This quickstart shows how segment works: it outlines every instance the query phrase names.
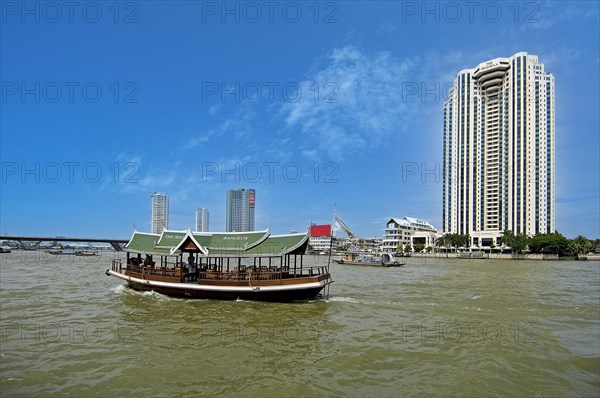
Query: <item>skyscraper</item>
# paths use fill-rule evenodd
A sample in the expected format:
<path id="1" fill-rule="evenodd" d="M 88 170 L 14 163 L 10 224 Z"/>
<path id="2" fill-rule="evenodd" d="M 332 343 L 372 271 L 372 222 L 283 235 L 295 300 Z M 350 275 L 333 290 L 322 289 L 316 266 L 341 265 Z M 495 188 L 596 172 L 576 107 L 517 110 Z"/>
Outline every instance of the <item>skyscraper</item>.
<path id="1" fill-rule="evenodd" d="M 473 245 L 497 245 L 504 230 L 531 235 L 555 231 L 555 120 L 554 77 L 544 69 L 537 56 L 521 52 L 509 58 L 498 58 L 479 64 L 476 68 L 460 70 L 449 96 L 444 105 L 443 172 L 443 231 L 471 235 Z"/>
<path id="2" fill-rule="evenodd" d="M 195 231 L 198 232 L 208 232 L 209 230 L 209 213 L 207 209 L 205 208 L 197 208 L 196 213 L 196 227 Z"/>
<path id="3" fill-rule="evenodd" d="M 253 231 L 255 228 L 255 189 L 234 189 L 227 192 L 226 223 L 226 232 L 238 232 Z"/>
<path id="4" fill-rule="evenodd" d="M 168 229 L 168 198 L 167 194 L 154 192 L 151 196 L 152 200 L 152 233 L 158 234 L 162 233 L 163 229 Z"/>

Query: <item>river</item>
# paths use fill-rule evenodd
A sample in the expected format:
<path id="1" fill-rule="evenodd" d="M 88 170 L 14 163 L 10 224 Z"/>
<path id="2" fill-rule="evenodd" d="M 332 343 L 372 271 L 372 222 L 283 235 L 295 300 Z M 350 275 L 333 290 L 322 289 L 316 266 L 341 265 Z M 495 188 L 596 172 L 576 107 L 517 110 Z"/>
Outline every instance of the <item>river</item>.
<path id="1" fill-rule="evenodd" d="M 104 274 L 115 254 L 108 251 L 97 257 L 51 256 L 43 252 L 16 252 L 0 255 L 0 394 L 8 397 L 31 396 L 276 396 L 538 396 L 597 397 L 600 393 L 600 264 L 595 262 L 428 259 L 410 259 L 407 265 L 397 268 L 377 268 L 331 264 L 333 279 L 328 299 L 302 303 L 229 302 L 173 299 L 154 293 L 140 293 L 125 287 L 123 282 Z M 324 264 L 326 257 L 306 257 L 305 263 Z"/>

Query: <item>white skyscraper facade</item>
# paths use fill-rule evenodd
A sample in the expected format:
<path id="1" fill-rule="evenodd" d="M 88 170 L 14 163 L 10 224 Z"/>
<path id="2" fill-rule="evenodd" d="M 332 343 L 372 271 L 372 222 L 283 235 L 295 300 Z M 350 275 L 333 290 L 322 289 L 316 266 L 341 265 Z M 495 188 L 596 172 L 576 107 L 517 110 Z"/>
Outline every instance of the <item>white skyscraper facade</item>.
<path id="1" fill-rule="evenodd" d="M 443 231 L 447 233 L 469 234 L 474 245 L 497 245 L 504 230 L 530 235 L 555 232 L 555 119 L 554 76 L 545 71 L 537 56 L 521 52 L 509 58 L 498 58 L 479 64 L 476 68 L 460 70 L 444 106 L 443 171 Z"/>
<path id="2" fill-rule="evenodd" d="M 255 231 L 255 189 L 232 189 L 227 192 L 226 223 L 226 232 L 238 232 Z"/>
<path id="3" fill-rule="evenodd" d="M 167 194 L 154 192 L 151 197 L 152 199 L 152 215 L 151 232 L 157 234 L 161 234 L 164 229 L 168 229 L 168 215 L 169 209 L 168 202 L 168 198 Z"/>
<path id="4" fill-rule="evenodd" d="M 196 227 L 195 231 L 198 232 L 209 232 L 209 214 L 208 209 L 204 208 L 197 208 L 196 213 Z"/>

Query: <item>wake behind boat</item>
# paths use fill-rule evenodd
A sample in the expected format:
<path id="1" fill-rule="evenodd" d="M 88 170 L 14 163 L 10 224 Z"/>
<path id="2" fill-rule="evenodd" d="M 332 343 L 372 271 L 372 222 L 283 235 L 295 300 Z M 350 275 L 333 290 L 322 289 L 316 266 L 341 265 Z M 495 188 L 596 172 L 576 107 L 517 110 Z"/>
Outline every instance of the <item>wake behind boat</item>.
<path id="1" fill-rule="evenodd" d="M 165 231 L 161 234 L 142 233 L 136 231 L 126 246 L 127 255 L 125 264 L 121 259 L 113 260 L 112 266 L 105 274 L 127 281 L 130 288 L 145 291 L 154 291 L 167 295 L 188 298 L 232 300 L 289 301 L 313 299 L 332 282 L 328 266 L 304 266 L 303 260 L 308 244 L 308 234 L 271 235 L 269 230 L 238 233 L 193 233 L 189 231 Z"/>
<path id="2" fill-rule="evenodd" d="M 341 259 L 334 260 L 336 263 L 344 265 L 351 265 L 374 266 L 393 267 L 405 265 L 407 263 L 402 259 L 396 257 L 390 253 L 384 253 L 380 255 L 369 254 L 359 253 L 351 253 L 346 255 Z"/>

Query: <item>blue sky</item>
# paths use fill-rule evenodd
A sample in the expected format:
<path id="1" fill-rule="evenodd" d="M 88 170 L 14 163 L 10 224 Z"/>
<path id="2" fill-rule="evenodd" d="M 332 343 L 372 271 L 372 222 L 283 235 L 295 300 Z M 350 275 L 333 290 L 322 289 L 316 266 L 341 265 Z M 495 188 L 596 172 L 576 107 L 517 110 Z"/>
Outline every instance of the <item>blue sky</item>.
<path id="1" fill-rule="evenodd" d="M 535 55 L 556 78 L 557 230 L 569 237 L 582 234 L 594 239 L 600 236 L 599 2 L 466 2 L 333 2 L 163 2 L 159 1 L 51 3 L 2 1 L 1 6 L 0 70 L 2 83 L 0 152 L 2 165 L 0 224 L 1 233 L 128 238 L 133 228 L 150 231 L 150 196 L 154 190 L 170 194 L 170 229 L 193 228 L 196 207 L 209 208 L 211 230 L 225 229 L 225 191 L 234 187 L 256 188 L 256 226 L 280 233 L 304 229 L 310 222 L 331 223 L 334 205 L 349 226 L 360 236 L 380 236 L 389 217 L 416 216 L 441 226 L 442 107 L 447 88 L 461 68 L 469 68 L 495 57 L 508 57 L 521 50 Z"/>

